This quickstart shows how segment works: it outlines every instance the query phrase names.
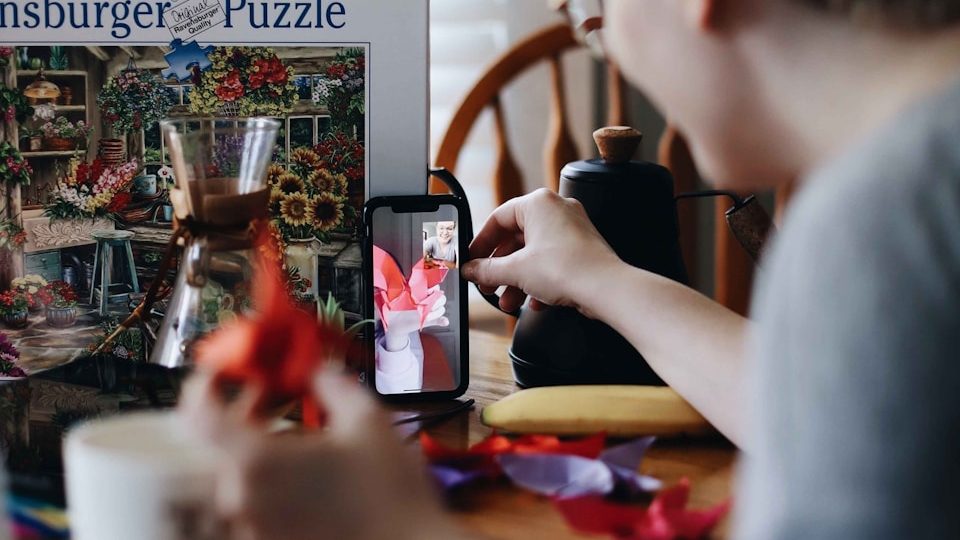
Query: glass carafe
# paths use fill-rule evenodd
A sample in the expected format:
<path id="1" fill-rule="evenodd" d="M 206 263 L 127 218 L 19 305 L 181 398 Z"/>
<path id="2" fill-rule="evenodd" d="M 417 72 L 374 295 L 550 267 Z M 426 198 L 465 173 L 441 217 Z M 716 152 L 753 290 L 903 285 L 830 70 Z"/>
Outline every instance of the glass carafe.
<path id="1" fill-rule="evenodd" d="M 266 173 L 278 134 L 279 123 L 271 119 L 252 118 L 248 119 L 214 119 L 170 120 L 162 123 L 162 129 L 174 171 L 175 187 L 170 193 L 178 223 L 189 231 L 186 235 L 177 278 L 150 361 L 172 369 L 192 365 L 191 348 L 198 339 L 221 324 L 248 309 L 255 243 L 254 223 L 266 216 L 269 199 Z"/>

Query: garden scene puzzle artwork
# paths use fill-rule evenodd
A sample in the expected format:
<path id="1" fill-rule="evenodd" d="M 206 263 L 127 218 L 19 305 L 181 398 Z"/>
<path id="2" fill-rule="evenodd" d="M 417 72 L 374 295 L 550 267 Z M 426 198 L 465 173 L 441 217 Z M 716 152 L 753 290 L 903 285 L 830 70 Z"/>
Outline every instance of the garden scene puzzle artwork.
<path id="1" fill-rule="evenodd" d="M 48 2 L 38 15 L 32 2 L 13 0 L 0 12 L 0 456 L 11 493 L 55 507 L 43 516 L 62 515 L 65 504 L 63 438 L 80 422 L 145 410 L 168 409 L 176 405 L 183 381 L 193 370 L 195 345 L 215 331 L 262 312 L 255 295 L 262 265 L 276 263 L 282 283 L 277 290 L 308 317 L 332 313 L 348 329 L 364 319 L 361 225 L 363 204 L 373 196 L 424 192 L 428 167 L 428 2 L 384 3 L 374 0 L 323 3 L 322 21 L 311 15 L 309 28 L 266 25 L 236 2 L 119 3 L 97 15 L 93 1 Z M 64 521 L 33 520 L 42 537 L 66 537 Z"/>
<path id="2" fill-rule="evenodd" d="M 34 293 L 10 287 L 0 297 L 5 332 L 14 351 L 4 357 L 5 374 L 38 373 L 68 362 L 92 346 L 136 304 L 153 280 L 162 276 L 172 283 L 175 267 L 159 277 L 158 268 L 173 230 L 174 211 L 170 196 L 175 184 L 173 162 L 159 123 L 165 119 L 187 134 L 205 117 L 221 129 L 231 130 L 249 117 L 268 117 L 280 124 L 267 172 L 269 233 L 286 273 L 290 294 L 301 303 L 335 297 L 350 318 L 361 319 L 361 254 L 359 240 L 361 209 L 367 197 L 368 45 L 292 47 L 198 45 L 176 41 L 168 46 L 12 46 L 0 48 L 3 117 L 0 121 L 0 177 L 6 202 L 0 227 L 0 252 L 5 283 L 20 275 L 36 281 L 38 290 L 68 292 L 69 302 L 41 302 Z M 206 332 L 250 308 L 246 282 L 213 277 L 205 288 L 203 316 L 195 323 Z M 237 174 L 235 156 L 244 149 L 240 130 L 234 136 L 218 137 L 208 172 L 217 177 Z M 122 358 L 146 358 L 149 338 L 106 348 Z M 48 340 L 51 328 L 69 328 L 70 339 Z"/>
<path id="3" fill-rule="evenodd" d="M 206 46 L 199 49 L 210 62 L 186 62 L 183 80 L 169 63 L 176 50 L 168 46 L 29 46 L 0 47 L 0 194 L 5 202 L 0 219 L 0 411 L 0 446 L 16 483 L 22 475 L 59 493 L 60 438 L 74 422 L 127 411 L 168 406 L 176 399 L 176 388 L 165 369 L 151 363 L 168 310 L 180 309 L 162 292 L 149 321 L 118 332 L 118 324 L 127 318 L 156 280 L 162 280 L 161 291 L 173 289 L 184 254 L 166 269 L 161 267 L 176 227 L 173 195 L 176 191 L 175 159 L 160 126 L 164 121 L 186 135 L 207 124 L 217 129 L 206 172 L 209 177 L 239 177 L 246 145 L 243 126 L 249 117 L 268 118 L 279 125 L 264 176 L 267 193 L 263 210 L 273 258 L 281 264 L 289 296 L 302 306 L 333 297 L 351 322 L 362 320 L 361 210 L 368 196 L 368 45 L 281 47 L 255 46 Z M 208 280 L 202 288 L 199 311 L 188 320 L 191 330 L 202 336 L 252 310 L 250 271 L 240 250 L 213 253 Z"/>

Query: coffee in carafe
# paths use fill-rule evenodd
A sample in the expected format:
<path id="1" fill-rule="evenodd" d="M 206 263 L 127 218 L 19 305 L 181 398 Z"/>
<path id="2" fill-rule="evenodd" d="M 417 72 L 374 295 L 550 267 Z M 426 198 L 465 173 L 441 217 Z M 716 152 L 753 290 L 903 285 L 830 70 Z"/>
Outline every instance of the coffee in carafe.
<path id="1" fill-rule="evenodd" d="M 253 275 L 254 223 L 266 217 L 269 199 L 266 170 L 270 162 L 279 129 L 279 122 L 262 118 L 238 119 L 234 118 L 163 122 L 162 128 L 173 166 L 176 186 L 170 194 L 178 222 L 189 230 L 171 300 L 166 308 L 162 326 L 150 362 L 173 368 L 191 365 L 191 348 L 195 341 L 220 324 L 243 312 L 249 305 L 250 281 Z"/>

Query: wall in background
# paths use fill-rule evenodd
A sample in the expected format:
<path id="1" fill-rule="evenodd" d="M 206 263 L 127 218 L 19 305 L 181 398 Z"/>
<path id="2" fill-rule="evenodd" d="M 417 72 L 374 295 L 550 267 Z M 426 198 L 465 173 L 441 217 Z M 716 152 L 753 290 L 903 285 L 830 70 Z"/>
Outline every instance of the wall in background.
<path id="1" fill-rule="evenodd" d="M 697 251 L 697 259 L 693 266 L 688 262 L 688 268 L 694 288 L 713 298 L 715 289 L 714 278 L 714 235 L 718 226 L 714 199 L 686 200 L 679 204 L 697 206 L 697 236 L 700 240 Z M 658 162 L 658 144 L 666 125 L 664 118 L 654 105 L 650 103 L 640 90 L 631 88 L 629 92 L 631 123 L 645 135 L 641 155 L 642 159 Z M 598 122 L 605 118 L 606 104 L 605 105 L 606 87 L 602 68 L 598 68 L 596 83 L 597 108 L 596 113 Z M 759 193 L 758 198 L 771 216 L 774 212 L 774 200 L 773 193 Z M 714 187 L 703 183 L 697 189 L 711 189 Z M 719 226 L 726 228 L 725 222 L 720 222 Z M 691 225 L 681 223 L 681 228 Z"/>
<path id="2" fill-rule="evenodd" d="M 435 151 L 457 106 L 488 65 L 517 42 L 545 26 L 563 21 L 561 17 L 549 9 L 545 0 L 432 0 L 431 11 L 431 92 L 431 143 Z M 544 178 L 542 152 L 549 117 L 548 100 L 550 95 L 548 66 L 544 65 L 519 79 L 503 96 L 511 146 L 523 172 L 528 192 L 541 186 Z M 584 158 L 597 155 L 590 134 L 606 122 L 606 85 L 603 67 L 594 62 L 585 51 L 564 56 L 568 109 L 571 113 L 571 127 Z M 462 155 L 457 173 L 467 190 L 473 209 L 475 226 L 479 226 L 494 208 L 490 179 L 495 158 L 492 118 L 488 111 L 477 124 Z M 714 293 L 713 272 L 715 218 L 713 200 L 681 202 L 698 206 L 698 236 L 701 240 L 696 263 L 689 269 L 694 287 L 710 297 Z M 657 162 L 658 143 L 665 125 L 664 119 L 638 90 L 629 90 L 631 124 L 643 132 L 645 137 L 640 158 Z"/>
<path id="3" fill-rule="evenodd" d="M 562 22 L 563 18 L 548 8 L 546 0 L 433 0 L 431 4 L 431 78 L 431 142 L 435 151 L 457 106 L 489 64 L 516 43 L 546 26 Z M 548 100 L 550 96 L 549 68 L 545 64 L 523 76 L 503 96 L 504 110 L 512 149 L 522 169 L 528 192 L 543 185 L 542 151 L 549 120 Z M 477 226 L 494 209 L 494 201 L 490 180 L 495 159 L 492 116 L 488 111 L 477 124 L 462 155 L 457 173 L 469 194 Z M 595 130 L 593 64 L 586 52 L 575 52 L 564 56 L 568 109 L 571 113 L 571 127 L 584 157 L 595 155 L 590 134 Z"/>

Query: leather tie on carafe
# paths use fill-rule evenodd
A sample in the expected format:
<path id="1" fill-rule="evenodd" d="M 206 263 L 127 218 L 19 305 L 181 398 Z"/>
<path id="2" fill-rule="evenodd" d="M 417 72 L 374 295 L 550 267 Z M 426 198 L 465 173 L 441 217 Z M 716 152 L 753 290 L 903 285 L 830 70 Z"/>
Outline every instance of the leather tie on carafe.
<path id="1" fill-rule="evenodd" d="M 170 188 L 169 196 L 175 212 L 174 231 L 158 269 L 158 278 L 154 280 L 140 304 L 95 350 L 93 354 L 98 354 L 122 333 L 135 324 L 145 324 L 150 317 L 150 311 L 154 303 L 167 297 L 172 291 L 172 286 L 162 290 L 163 277 L 170 270 L 176 258 L 178 245 L 187 248 L 182 259 L 187 271 L 187 281 L 191 286 L 205 287 L 211 258 L 209 254 L 216 252 L 248 250 L 257 246 L 258 232 L 265 229 L 270 192 L 267 188 L 246 194 L 204 195 L 197 206 L 199 216 L 191 214 L 187 194 L 180 188 Z"/>
<path id="2" fill-rule="evenodd" d="M 191 206 L 187 204 L 188 194 L 181 189 L 175 188 L 170 191 L 170 198 L 175 210 L 177 220 L 176 229 L 183 229 L 182 234 L 187 246 L 183 261 L 187 271 L 187 280 L 190 285 L 201 287 L 206 285 L 211 253 L 216 252 L 249 250 L 255 247 L 260 223 L 267 219 L 266 211 L 269 203 L 269 190 L 265 188 L 248 194 L 205 194 L 195 197 L 192 206 L 194 213 L 190 213 Z M 229 179 L 220 179 L 225 186 L 230 183 Z M 205 181 L 208 185 L 219 179 L 209 179 Z"/>

